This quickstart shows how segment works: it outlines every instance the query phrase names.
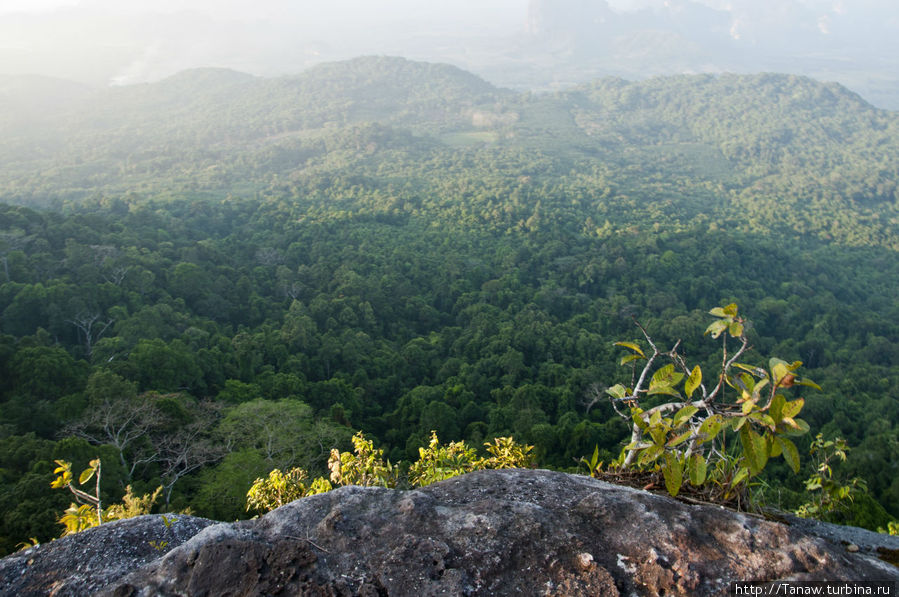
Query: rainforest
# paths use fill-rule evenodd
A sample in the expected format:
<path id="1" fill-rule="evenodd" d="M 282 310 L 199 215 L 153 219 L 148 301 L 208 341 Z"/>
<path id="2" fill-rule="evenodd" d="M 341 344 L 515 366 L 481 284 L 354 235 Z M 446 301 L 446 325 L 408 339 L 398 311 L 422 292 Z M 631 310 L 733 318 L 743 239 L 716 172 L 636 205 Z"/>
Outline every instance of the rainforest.
<path id="1" fill-rule="evenodd" d="M 10 553 L 22 540 L 56 538 L 70 494 L 50 487 L 57 458 L 73 462 L 76 471 L 101 457 L 105 501 L 164 487 L 158 507 L 227 521 L 248 516 L 245 495 L 255 479 L 295 465 L 325 475 L 330 448 L 346 449 L 359 430 L 395 462 L 412 461 L 432 435 L 477 446 L 503 435 L 533 445 L 539 467 L 576 472 L 582 457 L 616 458 L 631 432 L 599 393 L 630 378 L 617 342 L 643 340 L 635 318 L 660 345 L 673 345 L 712 371 L 721 347 L 704 334 L 712 308 L 738 302 L 752 348 L 746 362 L 797 361 L 822 390 L 796 386 L 811 433 L 796 439 L 804 470 L 797 476 L 781 461 L 771 463 L 756 488 L 765 504 L 791 510 L 804 502 L 815 434 L 845 439 L 850 449 L 836 474 L 865 484 L 838 521 L 877 529 L 899 514 L 899 113 L 874 108 L 845 87 L 790 75 L 685 75 L 634 82 L 610 78 L 548 94 L 507 91 L 454 67 L 381 56 L 320 65 L 293 77 L 262 78 L 222 69 L 189 70 L 159 82 L 98 90 L 50 78 L 0 77 L 0 526 L 0 553 Z"/>

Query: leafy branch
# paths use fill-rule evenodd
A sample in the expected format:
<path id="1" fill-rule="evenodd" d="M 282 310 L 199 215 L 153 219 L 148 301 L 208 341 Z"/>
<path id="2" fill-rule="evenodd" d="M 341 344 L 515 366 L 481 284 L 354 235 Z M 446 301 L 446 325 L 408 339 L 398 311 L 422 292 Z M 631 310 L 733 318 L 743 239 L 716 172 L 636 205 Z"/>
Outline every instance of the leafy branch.
<path id="1" fill-rule="evenodd" d="M 633 367 L 631 388 L 618 383 L 606 391 L 617 414 L 631 426 L 631 437 L 616 464 L 622 469 L 661 470 L 669 493 L 676 496 L 686 480 L 695 486 L 715 486 L 720 499 L 741 498 L 750 479 L 760 474 L 770 458 L 782 456 L 795 473 L 799 473 L 799 452 L 788 436 L 807 434 L 809 425 L 797 416 L 804 405 L 804 399 L 787 400 L 781 390 L 801 385 L 820 389 L 813 381 L 799 377 L 796 372 L 802 363 L 770 358 L 767 369 L 738 362 L 750 349 L 745 319 L 739 316 L 736 303 L 710 310 L 715 319 L 704 332 L 721 341 L 721 365 L 712 387 L 704 383 L 700 365 L 689 367 L 676 342 L 668 351 L 661 351 L 640 322 L 635 322 L 649 347 L 646 351 L 637 342 L 615 342 L 629 351 L 619 362 Z M 729 432 L 737 435 L 742 451 L 736 458 L 728 453 L 726 438 Z M 673 400 L 644 408 L 646 401 L 655 396 L 670 396 Z M 728 351 L 728 338 L 739 342 L 735 351 Z M 732 401 L 725 396 L 732 391 L 736 396 Z"/>

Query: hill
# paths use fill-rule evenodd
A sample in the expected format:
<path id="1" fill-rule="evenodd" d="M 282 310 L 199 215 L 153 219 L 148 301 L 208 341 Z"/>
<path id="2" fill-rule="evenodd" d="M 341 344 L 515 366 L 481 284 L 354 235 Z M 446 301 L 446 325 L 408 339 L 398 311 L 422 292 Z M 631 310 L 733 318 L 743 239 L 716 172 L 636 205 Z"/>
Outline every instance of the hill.
<path id="1" fill-rule="evenodd" d="M 164 485 L 164 510 L 191 507 L 199 515 L 225 520 L 246 517 L 246 490 L 274 467 L 303 466 L 313 477 L 324 473 L 330 448 L 344 448 L 355 430 L 363 430 L 394 462 L 413 460 L 435 430 L 445 442 L 462 439 L 477 447 L 497 436 L 533 444 L 541 466 L 573 471 L 593 451 L 606 463 L 617 457 L 629 432 L 602 390 L 630 379 L 615 341 L 641 339 L 635 317 L 661 346 L 675 345 L 707 372 L 719 361 L 706 330 L 710 309 L 737 302 L 753 347 L 746 362 L 761 367 L 772 357 L 799 362 L 823 390 L 790 388 L 813 432 L 795 440 L 805 468 L 797 474 L 778 457 L 753 489 L 759 500 L 792 510 L 814 498 L 802 481 L 814 473 L 813 434 L 847 439 L 851 450 L 834 483 L 859 489 L 852 502 L 825 514 L 831 520 L 877 529 L 898 515 L 899 341 L 896 115 L 875 109 L 839 86 L 783 75 L 664 77 L 636 83 L 611 78 L 550 95 L 512 93 L 451 67 L 390 58 L 367 58 L 314 68 L 293 78 L 265 79 L 219 69 L 192 70 L 158 83 L 43 99 L 59 107 L 36 115 L 28 128 L 7 124 L 0 133 L 0 468 L 0 550 L 7 552 L 29 537 L 55 537 L 67 497 L 49 486 L 55 459 L 72 460 L 76 470 L 102 455 L 105 503 L 114 503 L 129 483 L 142 493 Z M 98 423 L 101 413 L 115 414 L 134 435 L 114 433 Z M 739 396 L 729 390 L 725 398 L 734 409 Z"/>
<path id="2" fill-rule="evenodd" d="M 264 79 L 213 69 L 189 71 L 155 84 L 109 89 L 85 103 L 65 102 L 71 109 L 50 112 L 24 130 L 0 125 L 0 155 L 8 165 L 0 177 L 0 198 L 25 205 L 58 205 L 93 195 L 134 191 L 153 195 L 184 191 L 219 194 L 254 192 L 350 166 L 358 172 L 398 178 L 421 177 L 407 166 L 422 156 L 450 162 L 483 149 L 493 155 L 517 153 L 520 160 L 536 163 L 549 178 L 596 192 L 611 185 L 663 196 L 688 220 L 701 216 L 749 231 L 783 230 L 854 244 L 898 245 L 895 225 L 899 116 L 873 108 L 844 88 L 799 77 L 774 74 L 664 77 L 636 83 L 609 78 L 552 95 L 517 94 L 499 89 L 455 67 L 417 63 L 397 58 L 362 58 L 319 66 L 295 77 Z M 401 152 L 372 152 L 372 135 L 381 146 Z M 34 89 L 47 103 L 56 91 Z M 439 178 L 439 171 L 428 171 L 423 178 Z M 329 164 L 339 152 L 338 166 Z"/>

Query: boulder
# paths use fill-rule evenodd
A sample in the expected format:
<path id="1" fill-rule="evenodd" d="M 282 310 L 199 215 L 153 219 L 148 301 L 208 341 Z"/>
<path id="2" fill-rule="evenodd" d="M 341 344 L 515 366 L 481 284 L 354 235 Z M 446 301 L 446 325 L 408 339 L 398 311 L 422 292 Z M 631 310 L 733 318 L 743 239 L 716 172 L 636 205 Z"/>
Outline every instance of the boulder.
<path id="1" fill-rule="evenodd" d="M 134 596 L 167 595 L 372 595 L 717 595 L 728 592 L 734 581 L 831 580 L 899 580 L 899 569 L 883 560 L 899 554 L 899 538 L 831 525 L 794 525 L 709 505 L 692 505 L 664 496 L 602 482 L 588 477 L 541 470 L 478 471 L 417 490 L 347 487 L 299 500 L 251 521 L 219 524 L 183 516 L 164 528 L 159 515 L 111 523 L 0 560 L 0 582 L 4 593 L 29 594 Z"/>

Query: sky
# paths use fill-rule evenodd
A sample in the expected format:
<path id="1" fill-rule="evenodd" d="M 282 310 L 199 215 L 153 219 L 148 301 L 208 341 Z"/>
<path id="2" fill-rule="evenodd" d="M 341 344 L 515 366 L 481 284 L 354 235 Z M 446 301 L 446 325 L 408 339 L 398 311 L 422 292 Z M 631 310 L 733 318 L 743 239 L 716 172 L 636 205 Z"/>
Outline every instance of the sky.
<path id="1" fill-rule="evenodd" d="M 211 0 L 0 0 L 0 74 L 36 73 L 99 85 L 151 82 L 188 68 L 206 66 L 225 67 L 266 76 L 296 73 L 317 62 L 366 54 L 401 55 L 414 59 L 454 63 L 506 86 L 535 88 L 605 74 L 623 75 L 629 78 L 679 72 L 765 71 L 776 70 L 869 84 L 899 89 L 899 0 Z"/>

